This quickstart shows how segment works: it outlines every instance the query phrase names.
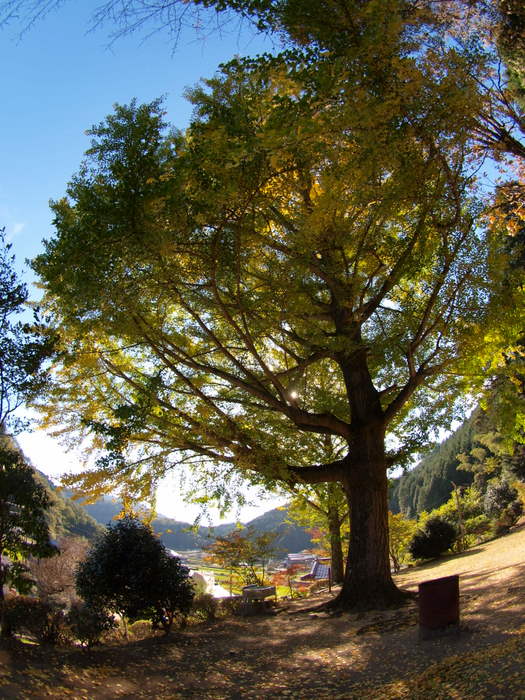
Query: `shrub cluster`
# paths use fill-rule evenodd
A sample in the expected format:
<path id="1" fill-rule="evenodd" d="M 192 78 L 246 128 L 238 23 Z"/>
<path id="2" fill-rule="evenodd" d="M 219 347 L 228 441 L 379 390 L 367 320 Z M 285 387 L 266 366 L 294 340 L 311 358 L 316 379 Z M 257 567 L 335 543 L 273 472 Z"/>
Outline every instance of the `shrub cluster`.
<path id="1" fill-rule="evenodd" d="M 179 559 L 171 556 L 165 547 L 148 526 L 131 517 L 126 517 L 110 525 L 77 569 L 76 582 L 77 592 L 90 608 L 112 611 L 131 621 L 143 619 L 151 621 L 155 627 L 161 627 L 168 633 L 176 618 L 184 619 L 191 609 L 194 592 L 188 569 L 181 564 Z"/>
<path id="2" fill-rule="evenodd" d="M 67 614 L 63 605 L 28 596 L 16 596 L 5 601 L 3 605 L 3 614 L 2 637 L 10 637 L 16 634 L 25 634 L 43 643 L 55 645 L 61 643 L 74 643 L 78 641 L 83 646 L 90 647 L 100 642 L 106 633 L 117 626 L 113 616 L 106 611 L 92 608 L 82 603 L 74 604 Z"/>
<path id="3" fill-rule="evenodd" d="M 49 589 L 46 572 L 41 572 L 38 590 L 46 595 L 40 598 L 18 596 L 6 602 L 3 609 L 2 636 L 10 636 L 15 633 L 26 633 L 40 641 L 54 644 L 66 639 L 90 648 L 117 626 L 113 614 L 117 614 L 124 620 L 126 630 L 128 621 L 147 620 L 150 628 L 162 628 L 167 633 L 177 617 L 183 625 L 192 607 L 194 592 L 188 569 L 180 564 L 180 560 L 172 556 L 148 526 L 133 518 L 125 517 L 109 527 L 77 567 L 75 577 L 76 590 L 84 602 L 73 601 L 66 615 L 66 604 L 57 602 L 54 589 Z M 203 617 L 211 619 L 216 615 L 217 603 L 209 596 L 200 596 L 195 609 Z"/>
<path id="4" fill-rule="evenodd" d="M 11 636 L 16 632 L 28 634 L 43 643 L 56 644 L 67 637 L 65 626 L 65 615 L 63 607 L 54 603 L 27 596 L 17 596 L 4 601 L 3 610 L 2 636 L 7 637 Z"/>
<path id="5" fill-rule="evenodd" d="M 484 510 L 487 516 L 493 519 L 493 534 L 497 536 L 506 533 L 517 521 L 523 513 L 523 505 L 519 497 L 517 490 L 505 481 L 500 481 L 489 485 L 485 494 L 484 503 Z"/>
<path id="6" fill-rule="evenodd" d="M 95 645 L 100 643 L 104 635 L 117 627 L 116 618 L 103 608 L 97 608 L 90 606 L 85 603 L 78 603 L 73 605 L 66 617 L 66 622 L 73 637 L 79 641 L 81 645 L 90 648 Z"/>

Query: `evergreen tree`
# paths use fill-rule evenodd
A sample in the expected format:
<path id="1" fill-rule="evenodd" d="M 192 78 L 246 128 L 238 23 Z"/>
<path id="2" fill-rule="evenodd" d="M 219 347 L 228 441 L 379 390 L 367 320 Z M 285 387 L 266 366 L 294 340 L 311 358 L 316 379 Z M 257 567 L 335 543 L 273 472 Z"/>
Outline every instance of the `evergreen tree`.
<path id="1" fill-rule="evenodd" d="M 169 631 L 177 615 L 185 615 L 189 611 L 193 597 L 193 588 L 188 576 L 190 571 L 180 563 L 180 559 L 171 556 L 150 527 L 131 517 L 126 517 L 109 525 L 106 531 L 88 553 L 87 557 L 78 567 L 76 578 L 77 592 L 91 608 L 112 611 L 132 620 L 149 619 Z"/>
<path id="2" fill-rule="evenodd" d="M 47 491 L 35 478 L 34 470 L 24 462 L 20 454 L 8 445 L 6 438 L 2 438 L 0 444 L 0 599 L 3 600 L 5 584 L 21 592 L 28 592 L 32 586 L 32 581 L 28 575 L 28 568 L 23 561 L 29 557 L 39 558 L 51 556 L 57 553 L 56 547 L 50 542 L 47 513 L 50 503 Z"/>
<path id="3" fill-rule="evenodd" d="M 14 258 L 11 253 L 11 245 L 5 241 L 5 229 L 0 229 L 0 435 L 5 434 L 8 429 L 20 426 L 20 421 L 14 415 L 18 408 L 42 391 L 47 376 L 43 363 L 52 353 L 54 342 L 50 332 L 43 333 L 43 327 L 39 325 L 36 313 L 33 325 L 15 319 L 26 307 L 28 296 L 27 287 L 19 281 L 13 266 Z"/>

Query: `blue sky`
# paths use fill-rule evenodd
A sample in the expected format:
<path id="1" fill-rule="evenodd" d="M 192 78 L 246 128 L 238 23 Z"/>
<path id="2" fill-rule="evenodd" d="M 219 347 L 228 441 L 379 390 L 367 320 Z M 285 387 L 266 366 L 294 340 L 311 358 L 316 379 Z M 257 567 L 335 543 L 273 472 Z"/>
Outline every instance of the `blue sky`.
<path id="1" fill-rule="evenodd" d="M 0 52 L 2 103 L 0 111 L 0 227 L 4 225 L 20 270 L 25 259 L 32 258 L 42 250 L 42 240 L 53 235 L 48 201 L 63 196 L 68 181 L 78 168 L 90 141 L 84 131 L 105 118 L 116 102 L 125 104 L 135 97 L 139 102 L 148 102 L 164 94 L 168 120 L 175 126 L 184 128 L 191 114 L 191 106 L 183 98 L 184 89 L 193 85 L 201 78 L 212 76 L 219 63 L 238 55 L 251 55 L 272 49 L 272 43 L 259 36 L 248 26 L 231 25 L 228 30 L 203 36 L 187 29 L 179 38 L 176 45 L 167 33 L 157 33 L 145 39 L 146 31 L 120 39 L 108 48 L 110 26 L 89 32 L 91 14 L 100 4 L 100 0 L 67 3 L 58 11 L 50 14 L 19 37 L 21 27 L 13 24 L 0 30 Z M 73 455 L 66 456 L 57 442 L 37 431 L 20 436 L 21 445 L 37 467 L 53 477 L 75 468 L 78 462 Z M 182 519 L 193 518 L 197 511 L 182 504 L 176 497 L 176 483 L 172 480 L 165 483 L 159 495 L 158 511 Z M 243 509 L 240 519 L 247 519 L 274 506 L 272 501 L 253 509 Z M 31 282 L 32 277 L 26 269 L 23 273 L 25 281 Z"/>

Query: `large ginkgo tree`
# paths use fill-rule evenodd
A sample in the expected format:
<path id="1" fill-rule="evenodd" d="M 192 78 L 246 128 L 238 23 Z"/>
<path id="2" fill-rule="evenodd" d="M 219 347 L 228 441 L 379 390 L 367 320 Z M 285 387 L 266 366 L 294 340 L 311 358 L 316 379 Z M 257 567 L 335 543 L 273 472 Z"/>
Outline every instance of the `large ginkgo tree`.
<path id="1" fill-rule="evenodd" d="M 467 390 L 474 391 L 484 377 L 473 359 L 490 341 L 497 305 L 498 253 L 479 221 L 480 206 L 476 198 L 477 152 L 471 139 L 475 114 L 483 109 L 483 57 L 474 44 L 459 46 L 441 36 L 429 13 L 415 20 L 406 2 L 340 3 L 351 9 L 344 36 L 328 47 L 314 41 L 274 57 L 234 61 L 189 94 L 196 111 L 186 132 L 167 131 L 160 104 L 117 106 L 113 114 L 91 130 L 92 146 L 63 199 L 54 203 L 56 233 L 34 264 L 44 284 L 47 308 L 63 338 L 62 362 L 55 369 L 56 384 L 46 399 L 49 419 L 69 429 L 87 428 L 104 451 L 96 471 L 82 474 L 79 481 L 94 492 L 121 483 L 140 494 L 174 465 L 212 471 L 221 467 L 265 483 L 340 483 L 349 501 L 351 520 L 349 556 L 338 606 L 371 607 L 393 603 L 402 597 L 390 575 L 387 517 L 387 470 L 420 448 L 429 433 L 451 417 Z M 337 460 L 323 462 L 325 435 L 337 445 Z M 499 328 L 512 324 L 513 307 L 501 312 Z"/>

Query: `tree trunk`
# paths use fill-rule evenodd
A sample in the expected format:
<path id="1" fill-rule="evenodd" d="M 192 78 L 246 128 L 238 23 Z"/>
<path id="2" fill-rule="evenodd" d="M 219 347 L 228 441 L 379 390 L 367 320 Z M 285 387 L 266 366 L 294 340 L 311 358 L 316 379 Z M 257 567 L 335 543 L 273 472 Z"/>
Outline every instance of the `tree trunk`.
<path id="1" fill-rule="evenodd" d="M 6 582 L 7 564 L 3 564 L 2 555 L 0 553 L 0 603 L 4 602 L 5 595 L 4 592 L 4 587 Z"/>
<path id="2" fill-rule="evenodd" d="M 331 572 L 332 580 L 337 583 L 344 581 L 344 561 L 341 537 L 341 526 L 339 518 L 339 514 L 337 510 L 333 513 L 329 512 L 328 519 L 329 532 L 331 556 Z"/>
<path id="3" fill-rule="evenodd" d="M 388 532 L 388 502 L 387 497 L 388 487 L 384 443 L 384 435 L 382 427 L 372 425 L 361 431 L 357 437 L 348 462 L 347 476 L 344 486 L 349 502 L 350 512 L 350 543 L 346 569 L 342 589 L 332 605 L 341 608 L 350 608 L 363 610 L 388 607 L 400 604 L 407 598 L 407 594 L 399 590 L 392 580 L 390 568 Z"/>
<path id="4" fill-rule="evenodd" d="M 3 562 L 0 554 L 0 636 L 3 638 L 8 638 L 12 636 L 12 631 L 6 619 L 6 604 L 4 591 L 4 587 L 6 579 L 6 566 Z"/>
<path id="5" fill-rule="evenodd" d="M 348 396 L 351 418 L 351 435 L 348 455 L 344 461 L 343 487 L 348 498 L 350 513 L 350 543 L 347 564 L 342 589 L 330 607 L 366 610 L 387 607 L 401 603 L 406 596 L 395 585 L 391 576 L 390 567 L 388 533 L 387 466 L 385 450 L 385 420 L 379 393 L 374 386 L 367 363 L 367 349 L 362 345 L 360 329 L 356 329 L 353 338 L 353 346 L 361 348 L 348 355 L 341 355 L 340 361 Z"/>
<path id="6" fill-rule="evenodd" d="M 349 492 L 349 498 L 351 506 L 351 524 L 349 553 L 343 586 L 337 600 L 339 606 L 347 608 L 368 609 L 388 607 L 402 602 L 406 596 L 395 585 L 391 576 L 388 544 L 387 501 L 386 474 L 385 485 L 370 482 L 369 478 L 351 486 Z"/>

